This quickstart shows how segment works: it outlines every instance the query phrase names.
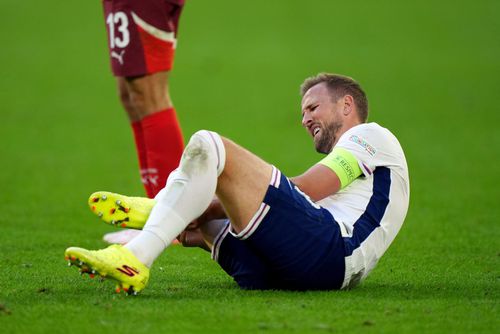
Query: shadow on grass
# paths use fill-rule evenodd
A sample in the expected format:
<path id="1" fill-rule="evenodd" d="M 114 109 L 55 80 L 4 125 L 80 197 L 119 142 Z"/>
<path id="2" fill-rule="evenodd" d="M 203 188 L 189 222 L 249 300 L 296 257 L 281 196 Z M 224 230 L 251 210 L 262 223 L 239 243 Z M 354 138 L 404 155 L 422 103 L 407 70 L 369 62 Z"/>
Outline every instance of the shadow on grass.
<path id="1" fill-rule="evenodd" d="M 494 300 L 498 299 L 498 293 L 495 289 L 494 284 L 480 283 L 473 285 L 468 284 L 435 282 L 423 283 L 394 282 L 385 284 L 376 282 L 364 284 L 352 290 L 332 291 L 315 291 L 251 290 L 242 290 L 233 281 L 226 281 L 188 282 L 181 284 L 166 285 L 158 289 L 150 289 L 140 297 L 149 299 L 166 298 L 173 298 L 180 301 L 213 298 L 231 299 L 236 298 L 265 298 L 272 297 L 296 299 L 302 297 L 310 298 L 325 297 L 340 299 L 370 299 L 411 300 L 439 299 L 444 300 Z"/>
<path id="2" fill-rule="evenodd" d="M 314 299 L 323 299 L 342 301 L 384 300 L 397 301 L 437 299 L 447 301 L 482 300 L 486 302 L 498 300 L 498 293 L 495 282 L 485 280 L 475 283 L 455 281 L 447 283 L 443 281 L 425 282 L 405 282 L 401 281 L 388 283 L 369 280 L 354 289 L 346 291 L 293 291 L 271 290 L 264 291 L 252 290 L 242 290 L 228 277 L 224 275 L 209 275 L 204 277 L 190 276 L 175 279 L 165 277 L 153 280 L 149 286 L 138 297 L 119 295 L 114 292 L 114 283 L 109 281 L 100 283 L 85 277 L 63 276 L 55 280 L 51 280 L 41 283 L 24 286 L 7 292 L 2 299 L 8 301 L 16 301 L 21 304 L 30 303 L 59 302 L 72 304 L 72 300 L 83 300 L 100 303 L 106 300 L 116 300 L 144 302 L 167 300 L 177 303 L 217 300 L 233 301 L 238 300 L 253 300 L 277 299 L 281 300 Z"/>
<path id="3" fill-rule="evenodd" d="M 490 299 L 495 299 L 499 297 L 493 283 L 478 282 L 475 284 L 455 282 L 421 282 L 417 283 L 405 282 L 398 282 L 384 283 L 376 282 L 370 283 L 370 282 L 348 292 L 353 298 L 360 297 L 365 298 L 367 297 L 381 299 L 392 299 L 397 298 L 401 300 L 410 299 L 414 300 L 431 299 L 455 300 Z"/>

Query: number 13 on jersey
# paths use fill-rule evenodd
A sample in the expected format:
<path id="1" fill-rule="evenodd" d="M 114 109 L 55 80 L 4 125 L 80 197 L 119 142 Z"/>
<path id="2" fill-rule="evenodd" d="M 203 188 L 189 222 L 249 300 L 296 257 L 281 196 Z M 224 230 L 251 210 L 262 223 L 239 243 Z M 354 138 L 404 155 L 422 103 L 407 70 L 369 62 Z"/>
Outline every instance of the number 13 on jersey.
<path id="1" fill-rule="evenodd" d="M 117 12 L 109 14 L 106 19 L 106 23 L 109 29 L 109 44 L 111 49 L 116 48 L 125 48 L 129 44 L 130 40 L 130 35 L 128 27 L 129 25 L 129 20 L 127 16 L 124 12 L 119 11 Z"/>

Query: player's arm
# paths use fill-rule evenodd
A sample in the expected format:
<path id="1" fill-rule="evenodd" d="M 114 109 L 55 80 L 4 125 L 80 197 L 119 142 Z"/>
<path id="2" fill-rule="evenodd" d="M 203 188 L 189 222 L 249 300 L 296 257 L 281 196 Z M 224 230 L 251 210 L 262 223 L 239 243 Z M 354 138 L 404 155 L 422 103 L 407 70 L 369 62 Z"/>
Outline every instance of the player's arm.
<path id="1" fill-rule="evenodd" d="M 328 196 L 333 194 L 346 187 L 362 174 L 360 167 L 356 158 L 352 153 L 345 149 L 341 148 L 334 148 L 333 151 L 317 164 L 312 167 L 303 174 L 290 179 L 299 189 L 310 197 L 314 201 L 318 201 Z"/>

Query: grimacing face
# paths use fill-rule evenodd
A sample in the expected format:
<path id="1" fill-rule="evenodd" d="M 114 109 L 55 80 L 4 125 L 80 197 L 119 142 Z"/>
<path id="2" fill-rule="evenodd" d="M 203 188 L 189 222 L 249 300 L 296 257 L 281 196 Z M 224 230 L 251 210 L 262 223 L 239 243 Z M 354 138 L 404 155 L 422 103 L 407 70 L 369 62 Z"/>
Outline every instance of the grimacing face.
<path id="1" fill-rule="evenodd" d="M 333 101 L 330 93 L 325 83 L 319 83 L 308 90 L 303 96 L 301 105 L 302 113 L 302 124 L 313 138 L 316 152 L 329 154 L 338 139 L 338 134 L 343 125 L 341 109 L 342 111 L 343 99 L 339 98 L 337 101 Z"/>

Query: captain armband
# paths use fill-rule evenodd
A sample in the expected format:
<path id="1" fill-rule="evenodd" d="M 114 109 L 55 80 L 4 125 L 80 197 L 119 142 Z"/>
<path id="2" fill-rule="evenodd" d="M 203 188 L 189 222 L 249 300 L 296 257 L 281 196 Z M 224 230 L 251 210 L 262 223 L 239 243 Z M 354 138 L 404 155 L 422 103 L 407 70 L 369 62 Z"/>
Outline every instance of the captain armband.
<path id="1" fill-rule="evenodd" d="M 362 174 L 362 172 L 358 164 L 357 160 L 352 153 L 342 148 L 334 148 L 331 153 L 330 153 L 323 159 L 318 163 L 328 167 L 336 173 L 340 180 L 341 185 L 341 189 L 346 187 Z"/>

